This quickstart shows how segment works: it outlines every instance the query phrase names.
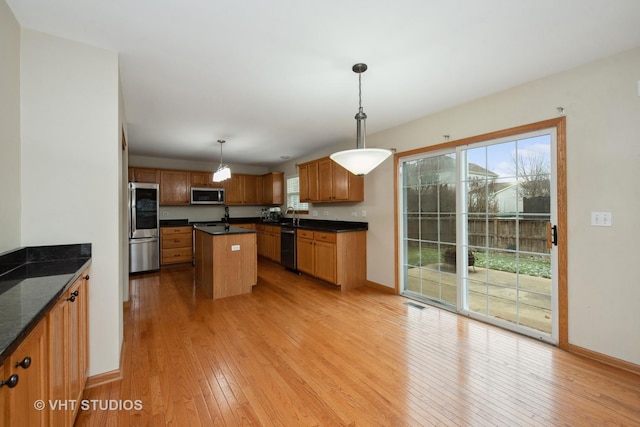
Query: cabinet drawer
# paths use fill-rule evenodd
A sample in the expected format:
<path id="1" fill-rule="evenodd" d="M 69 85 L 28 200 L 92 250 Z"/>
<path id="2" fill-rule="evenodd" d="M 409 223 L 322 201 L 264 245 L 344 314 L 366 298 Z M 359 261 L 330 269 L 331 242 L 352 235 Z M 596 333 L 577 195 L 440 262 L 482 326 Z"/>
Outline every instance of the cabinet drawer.
<path id="1" fill-rule="evenodd" d="M 280 230 L 281 230 L 280 226 L 276 226 L 266 225 L 264 227 L 264 231 L 270 233 L 276 234 L 280 234 Z"/>
<path id="2" fill-rule="evenodd" d="M 298 229 L 297 236 L 301 238 L 308 239 L 313 239 L 314 235 L 314 232 L 309 230 Z"/>
<path id="3" fill-rule="evenodd" d="M 161 228 L 161 232 L 162 236 L 172 235 L 177 234 L 191 234 L 192 230 L 192 227 L 186 226 L 182 226 L 180 227 L 163 227 Z"/>
<path id="4" fill-rule="evenodd" d="M 191 247 L 187 248 L 175 248 L 163 249 L 162 254 L 162 264 L 178 263 L 183 262 L 187 262 L 191 261 L 193 256 Z"/>
<path id="5" fill-rule="evenodd" d="M 316 241 L 322 241 L 326 242 L 335 243 L 336 241 L 336 233 L 320 232 L 315 232 L 314 236 Z"/>
<path id="6" fill-rule="evenodd" d="M 162 249 L 171 248 L 184 248 L 186 247 L 191 248 L 192 242 L 192 237 L 191 233 L 187 234 L 178 234 L 170 235 L 172 234 L 163 235 L 162 242 Z"/>

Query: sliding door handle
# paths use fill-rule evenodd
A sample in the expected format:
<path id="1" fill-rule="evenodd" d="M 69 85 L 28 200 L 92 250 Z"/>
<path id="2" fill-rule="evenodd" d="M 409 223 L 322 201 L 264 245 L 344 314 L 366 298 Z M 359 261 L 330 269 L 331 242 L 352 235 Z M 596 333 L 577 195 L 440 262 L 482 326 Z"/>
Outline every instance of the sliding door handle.
<path id="1" fill-rule="evenodd" d="M 558 244 L 558 233 L 557 226 L 550 223 L 547 223 L 547 249 L 551 249 L 553 245 L 557 246 Z"/>

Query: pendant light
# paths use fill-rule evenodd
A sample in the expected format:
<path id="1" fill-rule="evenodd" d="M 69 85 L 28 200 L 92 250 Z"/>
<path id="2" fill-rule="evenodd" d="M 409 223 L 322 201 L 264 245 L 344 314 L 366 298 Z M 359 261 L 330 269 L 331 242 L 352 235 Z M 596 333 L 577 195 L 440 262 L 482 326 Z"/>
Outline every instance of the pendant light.
<path id="1" fill-rule="evenodd" d="M 330 157 L 331 159 L 355 175 L 365 175 L 376 167 L 391 155 L 391 151 L 386 149 L 370 148 L 366 148 L 366 121 L 367 115 L 363 112 L 362 103 L 361 81 L 362 73 L 368 69 L 367 65 L 363 63 L 357 63 L 352 68 L 353 72 L 358 73 L 359 85 L 359 108 L 358 112 L 355 116 L 357 123 L 357 134 L 356 149 L 346 150 L 334 153 Z"/>
<path id="2" fill-rule="evenodd" d="M 222 159 L 222 145 L 227 141 L 223 140 L 219 140 L 216 142 L 220 143 L 220 165 L 216 171 L 213 175 L 213 182 L 220 182 L 230 178 L 231 176 L 231 172 L 229 166 L 225 164 L 223 164 Z"/>

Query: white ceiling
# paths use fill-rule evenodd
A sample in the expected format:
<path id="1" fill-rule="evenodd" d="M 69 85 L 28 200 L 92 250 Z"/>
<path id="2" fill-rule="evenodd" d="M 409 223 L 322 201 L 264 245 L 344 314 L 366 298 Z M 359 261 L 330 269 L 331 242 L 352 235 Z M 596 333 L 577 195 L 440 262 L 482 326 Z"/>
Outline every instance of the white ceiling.
<path id="1" fill-rule="evenodd" d="M 358 104 L 358 78 L 350 69 L 357 62 L 366 62 L 370 69 L 362 75 L 363 107 L 368 116 L 368 133 L 384 130 L 434 112 L 640 45 L 640 0 L 370 0 L 366 2 L 342 0 L 6 0 L 21 26 L 119 52 L 120 66 L 131 154 L 195 160 L 219 159 L 218 139 L 226 139 L 224 161 L 268 166 L 282 161 L 280 156 L 298 157 L 327 145 L 355 140 L 355 116 Z"/>

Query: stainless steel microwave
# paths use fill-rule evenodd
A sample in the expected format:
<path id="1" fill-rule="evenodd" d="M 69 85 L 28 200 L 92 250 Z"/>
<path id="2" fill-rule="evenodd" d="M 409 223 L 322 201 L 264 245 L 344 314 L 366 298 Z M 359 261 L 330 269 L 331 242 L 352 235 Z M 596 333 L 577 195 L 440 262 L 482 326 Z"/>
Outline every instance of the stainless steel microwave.
<path id="1" fill-rule="evenodd" d="M 195 187 L 191 187 L 191 205 L 206 204 L 224 204 L 225 200 L 225 190 L 221 188 Z"/>

